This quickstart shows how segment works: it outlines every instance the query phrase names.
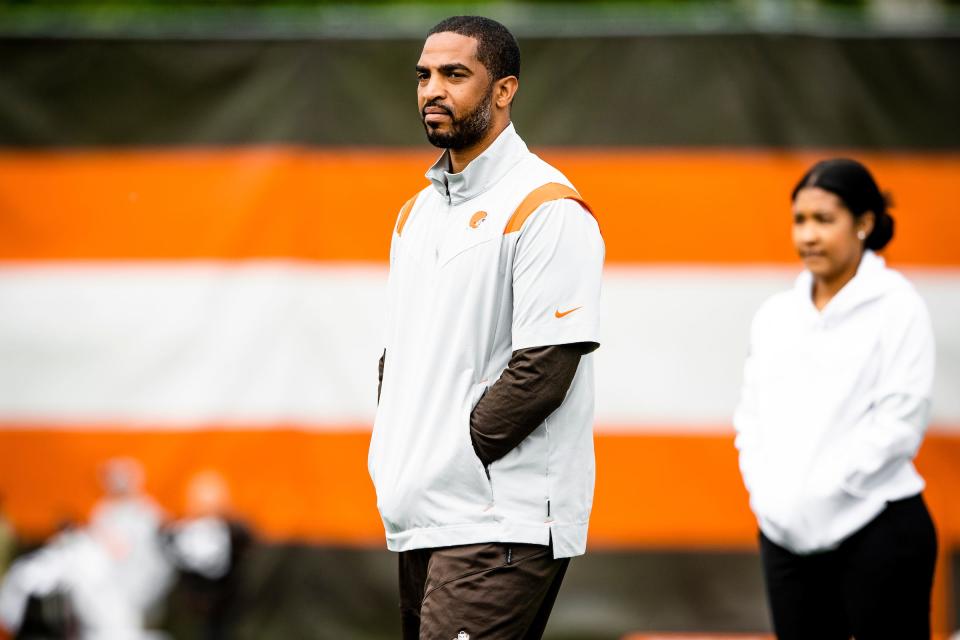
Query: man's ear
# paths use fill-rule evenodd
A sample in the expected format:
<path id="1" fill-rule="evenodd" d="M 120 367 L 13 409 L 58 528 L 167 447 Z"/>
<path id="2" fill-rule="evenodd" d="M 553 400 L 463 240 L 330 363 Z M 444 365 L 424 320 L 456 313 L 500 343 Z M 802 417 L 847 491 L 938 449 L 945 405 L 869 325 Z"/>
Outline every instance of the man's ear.
<path id="1" fill-rule="evenodd" d="M 497 107 L 503 109 L 507 108 L 511 105 L 515 95 L 518 90 L 519 84 L 518 78 L 514 76 L 507 76 L 500 79 L 495 82 L 493 91 L 494 101 Z"/>

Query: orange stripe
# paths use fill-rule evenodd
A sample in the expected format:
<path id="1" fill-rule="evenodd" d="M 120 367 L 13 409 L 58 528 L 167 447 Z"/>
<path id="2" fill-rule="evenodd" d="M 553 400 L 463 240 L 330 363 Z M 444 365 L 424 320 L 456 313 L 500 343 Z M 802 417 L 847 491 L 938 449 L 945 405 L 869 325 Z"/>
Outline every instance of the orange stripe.
<path id="1" fill-rule="evenodd" d="M 138 458 L 147 469 L 146 490 L 174 515 L 183 513 L 183 494 L 191 474 L 211 468 L 220 472 L 230 485 L 235 509 L 269 540 L 296 539 L 315 543 L 385 547 L 373 489 L 366 471 L 368 433 L 303 432 L 295 429 L 182 432 L 85 430 L 21 429 L 9 425 L 0 431 L 0 503 L 21 536 L 35 539 L 47 534 L 65 517 L 83 520 L 97 498 L 96 470 L 105 458 L 122 455 Z M 596 437 L 597 481 L 589 542 L 590 550 L 609 548 L 686 548 L 755 549 L 756 529 L 739 476 L 731 435 L 630 435 L 600 435 Z M 949 550 L 960 546 L 960 435 L 929 434 L 918 459 L 918 467 L 928 482 L 925 497 L 937 524 L 941 547 L 934 589 L 933 621 L 937 629 L 949 628 Z"/>
<path id="2" fill-rule="evenodd" d="M 380 544 L 383 534 L 366 465 L 369 435 L 360 429 L 350 432 L 319 432 L 282 428 L 268 430 L 140 431 L 25 429 L 0 429 L 0 492 L 6 509 L 19 530 L 32 535 L 46 533 L 64 516 L 83 517 L 96 498 L 96 467 L 110 456 L 130 455 L 146 465 L 149 491 L 171 512 L 181 512 L 183 491 L 190 474 L 209 468 L 220 470 L 232 486 L 237 509 L 269 537 L 345 543 Z M 717 435 L 606 435 L 596 436 L 597 482 L 594 513 L 591 519 L 590 545 L 605 547 L 645 545 L 666 546 L 753 546 L 756 528 L 739 475 L 732 437 Z M 937 520 L 941 538 L 949 544 L 960 544 L 960 477 L 960 435 L 929 434 L 917 463 L 928 482 L 926 495 Z"/>
<path id="3" fill-rule="evenodd" d="M 97 498 L 96 471 L 105 458 L 124 455 L 140 459 L 146 470 L 146 489 L 172 514 L 184 513 L 184 494 L 189 477 L 202 470 L 215 469 L 229 482 L 235 510 L 249 520 L 261 535 L 275 539 L 289 538 L 352 544 L 380 544 L 384 539 L 371 482 L 365 473 L 369 436 L 361 433 L 310 433 L 288 428 L 268 431 L 216 430 L 198 432 L 108 431 L 91 429 L 83 432 L 47 430 L 0 430 L 0 450 L 4 459 L 0 467 L 0 494 L 4 499 L 3 506 L 19 531 L 31 537 L 48 533 L 64 516 L 82 520 Z"/>
<path id="4" fill-rule="evenodd" d="M 807 151 L 610 151 L 566 150 L 541 153 L 543 158 L 561 168 L 578 190 L 588 198 L 603 223 L 607 262 L 656 263 L 799 263 L 790 242 L 791 221 L 789 193 L 807 168 L 821 158 L 840 155 L 855 157 L 868 164 L 882 188 L 893 193 L 897 235 L 885 253 L 893 265 L 960 266 L 960 155 L 956 153 L 886 153 L 845 150 Z"/>
<path id="5" fill-rule="evenodd" d="M 0 259 L 18 260 L 290 258 L 308 260 L 386 262 L 398 204 L 423 184 L 422 171 L 432 162 L 432 151 L 331 149 L 306 150 L 280 146 L 213 150 L 55 151 L 0 151 Z M 814 160 L 837 152 L 628 150 L 548 149 L 540 155 L 565 172 L 603 220 L 608 263 L 797 263 L 790 245 L 789 193 L 795 181 Z M 893 192 L 898 235 L 887 252 L 894 264 L 960 267 L 960 153 L 847 152 L 871 165 L 882 187 Z"/>
<path id="6" fill-rule="evenodd" d="M 309 151 L 290 148 L 266 147 L 216 150 L 159 150 L 64 152 L 0 152 L 0 257 L 15 260 L 123 260 L 287 258 L 308 260 L 385 262 L 388 258 L 391 232 L 397 219 L 397 207 L 421 187 L 424 168 L 430 164 L 431 153 L 352 151 Z"/>
<path id="7" fill-rule="evenodd" d="M 572 199 L 579 203 L 588 211 L 593 213 L 589 206 L 574 189 L 559 183 L 548 183 L 537 188 L 527 195 L 510 217 L 504 231 L 504 235 L 519 231 L 527 219 L 534 211 L 547 202 L 560 199 Z"/>
<path id="8" fill-rule="evenodd" d="M 404 226 L 410 214 L 419 194 L 419 193 L 408 200 L 403 206 L 400 212 L 396 228 L 397 235 L 401 235 Z"/>

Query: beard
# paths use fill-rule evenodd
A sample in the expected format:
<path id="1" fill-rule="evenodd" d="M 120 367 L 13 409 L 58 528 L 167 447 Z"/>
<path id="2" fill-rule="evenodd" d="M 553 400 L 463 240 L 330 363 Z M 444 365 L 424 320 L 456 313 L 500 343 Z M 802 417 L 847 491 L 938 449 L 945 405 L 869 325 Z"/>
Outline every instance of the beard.
<path id="1" fill-rule="evenodd" d="M 469 112 L 459 116 L 449 107 L 438 100 L 425 104 L 424 109 L 429 106 L 444 108 L 450 117 L 449 131 L 442 132 L 424 122 L 425 131 L 429 142 L 436 147 L 458 151 L 475 145 L 482 139 L 490 128 L 492 120 L 492 90 L 486 93 L 481 101 Z M 421 111 L 421 118 L 424 119 L 426 114 Z"/>

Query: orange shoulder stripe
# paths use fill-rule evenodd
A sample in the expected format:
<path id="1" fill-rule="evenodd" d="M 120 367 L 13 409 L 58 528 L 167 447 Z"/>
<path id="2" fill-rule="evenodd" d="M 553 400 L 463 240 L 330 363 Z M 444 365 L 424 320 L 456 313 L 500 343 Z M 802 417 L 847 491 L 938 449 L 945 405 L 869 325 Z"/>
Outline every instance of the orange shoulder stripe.
<path id="1" fill-rule="evenodd" d="M 404 204 L 399 214 L 396 230 L 397 235 L 401 235 L 404 226 L 420 193 L 418 192 Z"/>
<path id="2" fill-rule="evenodd" d="M 561 199 L 571 199 L 577 202 L 593 215 L 592 209 L 580 196 L 578 192 L 570 187 L 559 183 L 547 183 L 533 190 L 520 204 L 509 219 L 504 231 L 505 235 L 520 230 L 528 217 L 538 208 L 546 202 Z"/>

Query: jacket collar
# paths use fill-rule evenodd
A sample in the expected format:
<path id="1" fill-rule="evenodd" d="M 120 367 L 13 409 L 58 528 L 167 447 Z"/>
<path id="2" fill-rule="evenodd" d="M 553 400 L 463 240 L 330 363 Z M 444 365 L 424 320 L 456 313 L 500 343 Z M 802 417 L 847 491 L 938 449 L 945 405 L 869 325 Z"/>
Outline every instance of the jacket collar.
<path id="1" fill-rule="evenodd" d="M 451 205 L 458 205 L 487 191 L 515 165 L 529 153 L 527 146 L 515 131 L 511 122 L 484 152 L 474 159 L 459 173 L 449 173 L 449 150 L 445 151 L 429 170 L 425 174 L 439 194 Z"/>
<path id="2" fill-rule="evenodd" d="M 817 311 L 812 299 L 813 275 L 807 270 L 801 273 L 795 281 L 795 292 L 805 301 L 806 305 L 822 319 L 841 317 L 863 304 L 883 295 L 889 288 L 891 281 L 888 275 L 889 271 L 885 265 L 885 260 L 870 250 L 865 250 L 855 275 L 828 303 L 822 310 Z"/>

